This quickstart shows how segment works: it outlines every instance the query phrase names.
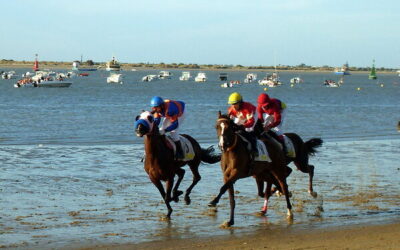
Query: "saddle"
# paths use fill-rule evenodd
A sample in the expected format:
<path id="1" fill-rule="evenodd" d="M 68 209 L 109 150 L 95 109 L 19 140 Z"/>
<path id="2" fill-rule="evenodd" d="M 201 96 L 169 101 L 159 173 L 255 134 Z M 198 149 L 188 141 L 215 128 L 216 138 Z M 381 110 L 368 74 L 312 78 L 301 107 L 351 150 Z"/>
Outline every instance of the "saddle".
<path id="1" fill-rule="evenodd" d="M 266 147 L 263 141 L 257 139 L 257 143 L 258 157 L 254 158 L 254 161 L 261 161 L 272 162 Z M 241 137 L 241 138 L 246 144 L 246 145 L 248 152 L 251 152 L 252 148 L 250 141 L 249 141 L 243 136 L 239 134 L 236 134 Z"/>
<path id="2" fill-rule="evenodd" d="M 285 135 L 283 135 L 284 141 L 287 151 L 287 152 L 286 156 L 291 158 L 295 158 L 296 157 L 296 153 L 295 150 L 294 145 L 290 138 Z M 283 148 L 283 146 L 281 142 L 277 139 L 278 137 L 276 133 L 270 130 L 266 133 L 264 133 L 264 136 L 269 136 L 269 138 L 271 138 L 277 141 L 282 150 Z"/>
<path id="3" fill-rule="evenodd" d="M 195 155 L 195 153 L 193 147 L 191 143 L 186 137 L 179 135 L 179 139 L 181 143 L 182 149 L 184 156 L 183 162 L 184 161 L 189 161 L 193 159 Z M 174 142 L 170 136 L 165 136 L 167 144 L 167 147 L 173 150 L 175 156 L 176 152 L 176 146 Z"/>

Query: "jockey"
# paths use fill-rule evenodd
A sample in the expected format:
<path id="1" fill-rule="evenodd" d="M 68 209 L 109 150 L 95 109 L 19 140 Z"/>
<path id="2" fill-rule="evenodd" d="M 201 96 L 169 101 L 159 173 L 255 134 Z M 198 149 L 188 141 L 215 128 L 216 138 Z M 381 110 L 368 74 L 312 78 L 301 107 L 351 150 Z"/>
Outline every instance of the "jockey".
<path id="1" fill-rule="evenodd" d="M 179 132 L 178 134 L 179 125 L 183 123 L 184 117 L 185 103 L 181 101 L 168 100 L 164 100 L 158 96 L 154 96 L 151 100 L 150 104 L 152 108 L 152 112 L 155 118 L 154 123 L 157 126 L 159 126 L 162 117 L 164 117 L 161 128 L 159 128 L 159 133 L 162 135 L 169 131 L 170 136 L 176 145 L 176 159 L 183 159 L 184 157 L 183 151 L 181 143 L 179 139 Z"/>
<path id="2" fill-rule="evenodd" d="M 258 96 L 258 107 L 257 105 L 258 118 L 263 124 L 264 131 L 272 130 L 276 136 L 273 137 L 276 139 L 282 144 L 284 153 L 286 154 L 287 150 L 285 145 L 284 140 L 282 129 L 283 122 L 286 115 L 286 104 L 279 100 L 274 98 L 270 98 L 266 93 L 263 93 Z"/>
<path id="3" fill-rule="evenodd" d="M 231 120 L 236 124 L 244 128 L 244 130 L 239 130 L 238 133 L 245 137 L 251 143 L 253 160 L 256 157 L 258 157 L 257 140 L 256 136 L 254 132 L 254 128 L 256 123 L 256 115 L 255 117 L 256 107 L 248 102 L 244 102 L 241 95 L 237 92 L 233 92 L 229 97 L 228 102 L 231 105 L 228 110 L 228 114 Z"/>

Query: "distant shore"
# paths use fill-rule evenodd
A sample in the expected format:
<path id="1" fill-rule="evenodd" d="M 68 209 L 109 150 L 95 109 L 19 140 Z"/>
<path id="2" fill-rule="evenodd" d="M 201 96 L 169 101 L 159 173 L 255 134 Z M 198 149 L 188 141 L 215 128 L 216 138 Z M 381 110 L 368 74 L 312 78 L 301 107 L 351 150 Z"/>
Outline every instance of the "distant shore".
<path id="1" fill-rule="evenodd" d="M 97 249 L 103 250 L 110 249 L 122 250 L 135 249 L 205 249 L 209 250 L 214 249 L 224 249 L 228 250 L 235 249 L 331 249 L 397 249 L 400 245 L 400 222 L 395 220 L 392 224 L 374 225 L 358 225 L 320 229 L 299 229 L 295 230 L 291 228 L 268 231 L 260 231 L 256 233 L 242 235 L 238 237 L 234 236 L 214 237 L 191 239 L 175 239 L 136 244 L 106 245 L 101 245 L 79 248 L 76 249 L 92 250 Z"/>
<path id="2" fill-rule="evenodd" d="M 182 66 L 178 67 L 166 67 L 155 64 L 146 66 L 142 66 L 136 67 L 138 65 L 126 63 L 121 63 L 121 69 L 126 71 L 130 71 L 134 69 L 138 71 L 151 70 L 170 70 L 193 71 L 209 71 L 232 72 L 242 71 L 249 72 L 271 72 L 275 70 L 274 67 L 268 66 L 259 68 L 247 67 L 230 67 L 222 68 L 216 65 L 215 67 L 209 66 L 200 65 L 196 68 L 192 67 L 186 67 Z M 330 68 L 318 67 L 302 69 L 292 68 L 282 68 L 277 67 L 277 71 L 282 72 L 296 72 L 300 73 L 304 72 L 309 73 L 330 73 L 334 71 L 334 68 Z M 39 66 L 41 69 L 64 70 L 72 70 L 72 63 L 62 62 L 39 62 Z M 33 68 L 33 62 L 18 62 L 0 62 L 0 71 L 8 69 Z M 91 66 L 83 65 L 82 68 L 92 68 L 105 69 L 105 64 L 96 64 Z M 380 74 L 399 74 L 392 69 L 383 71 L 377 70 L 376 72 Z M 349 70 L 353 74 L 366 74 L 370 72 L 367 70 Z"/>

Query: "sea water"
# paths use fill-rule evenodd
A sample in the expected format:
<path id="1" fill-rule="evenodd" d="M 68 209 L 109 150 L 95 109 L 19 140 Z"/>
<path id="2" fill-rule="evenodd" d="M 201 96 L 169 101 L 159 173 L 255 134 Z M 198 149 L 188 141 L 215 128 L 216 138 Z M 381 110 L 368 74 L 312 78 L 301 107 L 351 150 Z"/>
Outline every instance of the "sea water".
<path id="1" fill-rule="evenodd" d="M 13 88 L 14 80 L 0 80 L 0 246 L 25 248 L 76 246 L 116 243 L 137 243 L 146 241 L 233 234 L 239 235 L 257 230 L 272 230 L 277 227 L 325 227 L 335 225 L 365 223 L 379 223 L 383 220 L 399 219 L 400 211 L 399 159 L 400 137 L 396 127 L 400 117 L 400 78 L 394 74 L 379 75 L 378 81 L 368 80 L 367 73 L 346 76 L 344 85 L 338 88 L 329 88 L 322 85 L 325 79 L 339 80 L 331 73 L 280 73 L 283 85 L 272 89 L 256 84 L 243 84 L 230 88 L 221 88 L 217 71 L 207 71 L 208 82 L 178 81 L 181 71 L 172 70 L 173 78 L 151 82 L 140 82 L 143 75 L 159 73 L 158 71 L 122 71 L 125 76 L 123 84 L 106 84 L 106 71 L 90 72 L 90 77 L 75 77 L 70 88 Z M 308 193 L 308 175 L 295 170 L 287 180 L 292 194 L 294 221 L 290 223 L 286 220 L 286 203 L 284 198 L 272 197 L 267 217 L 257 215 L 264 201 L 258 197 L 254 178 L 241 179 L 235 184 L 236 208 L 235 225 L 228 231 L 218 226 L 229 218 L 229 201 L 227 193 L 223 196 L 216 210 L 208 208 L 207 204 L 218 192 L 223 182 L 219 164 L 200 164 L 201 179 L 191 194 L 192 202 L 188 207 L 182 200 L 178 203 L 171 203 L 173 210 L 171 222 L 163 221 L 167 210 L 158 191 L 149 180 L 143 169 L 143 138 L 135 137 L 133 125 L 135 117 L 143 110 L 149 109 L 150 98 L 156 95 L 186 102 L 186 119 L 180 131 L 195 137 L 203 148 L 213 145 L 217 148 L 216 132 L 214 127 L 218 111 L 226 112 L 228 96 L 235 91 L 240 92 L 245 100 L 255 104 L 258 95 L 263 91 L 285 102 L 288 108 L 284 131 L 297 133 L 305 140 L 315 137 L 323 138 L 324 144 L 310 161 L 315 166 L 314 189 L 319 195 L 313 199 Z M 248 72 L 228 72 L 228 79 L 242 81 Z M 192 177 L 188 167 L 180 189 L 184 190 L 190 185 Z M 289 79 L 298 76 L 305 80 L 303 84 L 290 85 Z M 16 69 L 19 75 L 29 69 Z M 267 72 L 257 72 L 260 78 Z"/>

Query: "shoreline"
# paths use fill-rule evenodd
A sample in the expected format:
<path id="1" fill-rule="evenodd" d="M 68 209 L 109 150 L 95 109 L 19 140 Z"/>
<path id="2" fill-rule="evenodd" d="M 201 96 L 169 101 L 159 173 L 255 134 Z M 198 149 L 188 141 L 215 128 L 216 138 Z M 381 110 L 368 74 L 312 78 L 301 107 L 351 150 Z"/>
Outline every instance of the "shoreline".
<path id="1" fill-rule="evenodd" d="M 156 241 L 134 244 L 119 244 L 84 246 L 73 248 L 72 249 L 90 250 L 99 249 L 103 250 L 112 249 L 122 250 L 133 249 L 230 249 L 309 249 L 313 248 L 320 249 L 397 249 L 400 244 L 400 221 L 396 220 L 382 224 L 357 224 L 340 227 L 330 227 L 321 229 L 299 228 L 282 228 L 270 230 L 259 230 L 254 233 L 245 234 L 238 236 L 219 236 L 208 238 L 176 239 L 170 239 L 162 241 Z"/>
<path id="2" fill-rule="evenodd" d="M 151 67 L 135 67 L 127 65 L 121 64 L 122 71 L 131 71 L 133 68 L 137 71 L 160 70 L 194 71 L 209 71 L 232 72 L 270 72 L 274 71 L 273 67 L 272 69 L 262 69 L 232 68 L 228 69 L 208 68 L 185 68 Z M 312 70 L 302 69 L 278 69 L 277 72 L 300 73 L 335 73 L 331 70 L 319 69 Z M 69 70 L 72 70 L 72 65 L 63 63 L 57 64 L 50 63 L 44 64 L 39 62 L 40 67 L 43 69 Z M 34 63 L 24 64 L 0 64 L 0 68 L 7 69 L 32 69 Z M 376 73 L 381 74 L 392 74 L 396 75 L 400 73 L 394 71 L 376 71 Z M 353 74 L 369 74 L 369 71 L 349 71 Z M 101 67 L 97 70 L 105 70 L 105 67 Z M 96 65 L 92 67 L 96 68 Z"/>

